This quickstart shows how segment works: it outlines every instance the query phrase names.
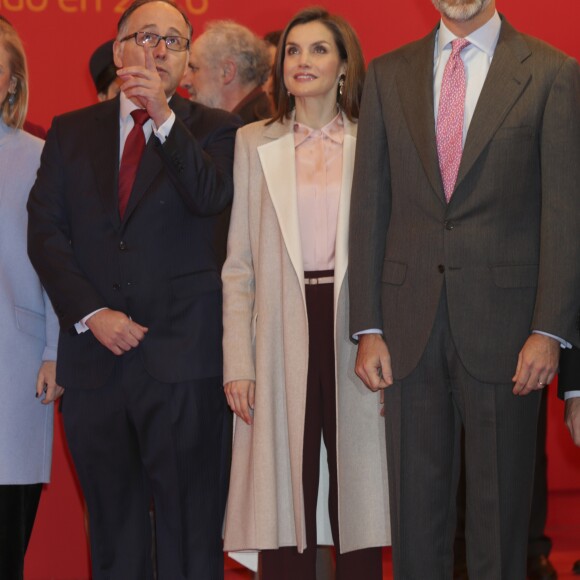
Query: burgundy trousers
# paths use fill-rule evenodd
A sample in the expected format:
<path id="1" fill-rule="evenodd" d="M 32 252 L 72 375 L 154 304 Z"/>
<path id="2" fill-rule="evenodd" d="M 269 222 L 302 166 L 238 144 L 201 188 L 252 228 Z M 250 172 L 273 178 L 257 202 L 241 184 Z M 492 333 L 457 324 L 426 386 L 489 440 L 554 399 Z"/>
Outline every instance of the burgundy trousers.
<path id="1" fill-rule="evenodd" d="M 276 550 L 264 550 L 261 554 L 262 580 L 316 580 L 316 559 L 317 549 L 316 514 L 319 479 L 320 447 L 321 433 L 327 450 L 330 481 L 329 496 L 329 513 L 333 538 L 336 549 L 336 580 L 380 580 L 382 576 L 382 548 L 371 548 L 340 554 L 339 541 L 336 445 L 336 400 L 333 307 L 333 283 L 316 285 L 306 285 L 306 299 L 309 329 L 309 359 L 303 452 L 303 482 L 305 509 L 307 547 L 301 555 L 295 547 L 283 547 Z M 306 273 L 307 277 L 333 275 L 331 271 Z"/>

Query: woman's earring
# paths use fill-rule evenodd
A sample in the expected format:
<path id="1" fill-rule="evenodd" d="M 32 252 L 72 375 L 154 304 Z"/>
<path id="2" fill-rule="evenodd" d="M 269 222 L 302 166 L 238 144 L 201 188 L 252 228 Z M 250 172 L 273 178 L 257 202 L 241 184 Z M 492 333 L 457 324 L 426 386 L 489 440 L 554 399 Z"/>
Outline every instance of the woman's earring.
<path id="1" fill-rule="evenodd" d="M 8 103 L 11 108 L 14 106 L 16 97 L 15 92 L 11 92 L 10 94 L 9 92 Z"/>
<path id="2" fill-rule="evenodd" d="M 338 91 L 340 97 L 341 95 L 342 97 L 344 88 L 345 80 L 345 76 L 344 74 L 339 77 L 338 86 Z"/>

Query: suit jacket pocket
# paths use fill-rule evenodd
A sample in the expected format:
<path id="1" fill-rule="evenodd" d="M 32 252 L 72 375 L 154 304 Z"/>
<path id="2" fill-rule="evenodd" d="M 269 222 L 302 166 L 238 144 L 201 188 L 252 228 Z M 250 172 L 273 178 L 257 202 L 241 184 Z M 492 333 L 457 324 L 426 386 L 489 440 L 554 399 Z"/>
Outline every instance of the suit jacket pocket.
<path id="1" fill-rule="evenodd" d="M 533 287 L 537 286 L 538 272 L 538 265 L 501 265 L 492 268 L 493 279 L 496 286 L 502 288 L 518 288 Z"/>
<path id="2" fill-rule="evenodd" d="M 183 275 L 170 280 L 171 293 L 174 298 L 182 299 L 209 292 L 221 290 L 221 281 L 218 273 L 214 270 L 204 270 Z"/>
<path id="3" fill-rule="evenodd" d="M 494 140 L 504 140 L 508 139 L 512 140 L 531 139 L 533 136 L 533 128 L 530 126 L 523 125 L 525 126 L 508 126 L 500 127 L 497 131 L 494 136 Z"/>
<path id="4" fill-rule="evenodd" d="M 385 261 L 383 267 L 382 282 L 386 284 L 397 285 L 401 285 L 404 283 L 406 276 L 407 264 L 391 261 Z"/>
<path id="5" fill-rule="evenodd" d="M 15 306 L 16 325 L 19 330 L 44 342 L 46 338 L 45 331 L 45 316 L 30 310 L 21 307 Z"/>

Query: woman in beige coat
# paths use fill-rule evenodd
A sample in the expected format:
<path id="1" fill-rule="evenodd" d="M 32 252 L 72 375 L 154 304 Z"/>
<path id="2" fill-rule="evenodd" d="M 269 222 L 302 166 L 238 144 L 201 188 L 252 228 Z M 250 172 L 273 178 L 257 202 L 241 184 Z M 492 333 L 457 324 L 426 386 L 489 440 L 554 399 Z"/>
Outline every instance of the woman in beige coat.
<path id="1" fill-rule="evenodd" d="M 223 269 L 224 297 L 224 382 L 228 402 L 237 416 L 225 533 L 225 550 L 262 550 L 262 579 L 316 579 L 316 546 L 321 534 L 316 525 L 319 467 L 329 472 L 328 510 L 337 557 L 337 579 L 377 580 L 382 577 L 381 547 L 390 543 L 385 437 L 378 393 L 371 393 L 354 375 L 355 348 L 348 335 L 348 304 L 347 269 L 349 207 L 359 101 L 364 77 L 364 62 L 356 34 L 343 19 L 315 7 L 298 13 L 284 30 L 276 59 L 274 78 L 279 109 L 273 121 L 253 123 L 238 131 L 235 159 L 235 192 L 228 243 L 228 256 Z M 321 434 L 328 453 L 328 464 L 320 465 Z"/>

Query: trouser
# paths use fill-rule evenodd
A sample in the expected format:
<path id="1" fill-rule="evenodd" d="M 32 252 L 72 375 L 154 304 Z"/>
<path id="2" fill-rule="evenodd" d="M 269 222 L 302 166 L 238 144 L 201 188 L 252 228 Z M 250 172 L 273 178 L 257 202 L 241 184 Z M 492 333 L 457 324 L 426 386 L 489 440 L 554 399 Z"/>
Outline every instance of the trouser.
<path id="1" fill-rule="evenodd" d="M 223 560 L 221 536 L 223 508 L 223 490 L 222 439 L 225 401 L 221 377 L 174 384 L 161 384 L 146 373 L 138 351 L 131 351 L 120 358 L 112 377 L 103 387 L 92 390 L 68 389 L 64 397 L 63 415 L 67 439 L 88 507 L 93 580 L 149 580 L 152 576 L 149 508 L 153 499 L 156 523 L 156 555 L 159 580 L 221 580 L 223 576 Z"/>
<path id="2" fill-rule="evenodd" d="M 382 548 L 369 548 L 341 554 L 339 548 L 338 498 L 337 479 L 336 420 L 336 398 L 333 325 L 333 284 L 306 285 L 306 300 L 309 328 L 309 358 L 303 451 L 303 483 L 307 547 L 301 555 L 294 546 L 262 551 L 262 580 L 315 580 L 317 547 L 316 512 L 319 482 L 321 432 L 328 454 L 329 482 L 329 513 L 334 544 L 336 548 L 336 580 L 380 580 L 382 576 Z M 306 274 L 314 277 L 328 274 L 323 271 Z"/>
<path id="3" fill-rule="evenodd" d="M 42 489 L 42 483 L 26 485 L 0 485 L 0 579 L 5 580 L 22 580 L 24 572 L 24 559 L 32 531 Z"/>
<path id="4" fill-rule="evenodd" d="M 418 366 L 411 374 L 385 390 L 385 404 L 393 544 L 393 565 L 396 580 L 450 580 L 453 572 L 453 544 L 456 520 L 456 497 L 460 466 L 460 445 L 462 425 L 465 429 L 466 527 L 467 560 L 470 580 L 524 580 L 526 576 L 527 541 L 534 466 L 536 434 L 540 391 L 521 397 L 512 395 L 513 383 L 497 384 L 483 383 L 470 376 L 462 364 L 451 335 L 445 293 L 443 292 L 432 333 Z"/>
<path id="5" fill-rule="evenodd" d="M 528 558 L 548 557 L 552 547 L 552 541 L 545 533 L 548 503 L 546 438 L 547 434 L 547 410 L 548 388 L 542 390 L 538 424 L 535 465 L 534 472 L 533 491 L 529 526 L 527 554 Z M 457 527 L 454 545 L 454 566 L 457 572 L 465 578 L 466 562 L 465 533 L 465 486 L 464 447 L 462 447 L 462 467 L 459 484 L 458 495 L 458 510 Z"/>

